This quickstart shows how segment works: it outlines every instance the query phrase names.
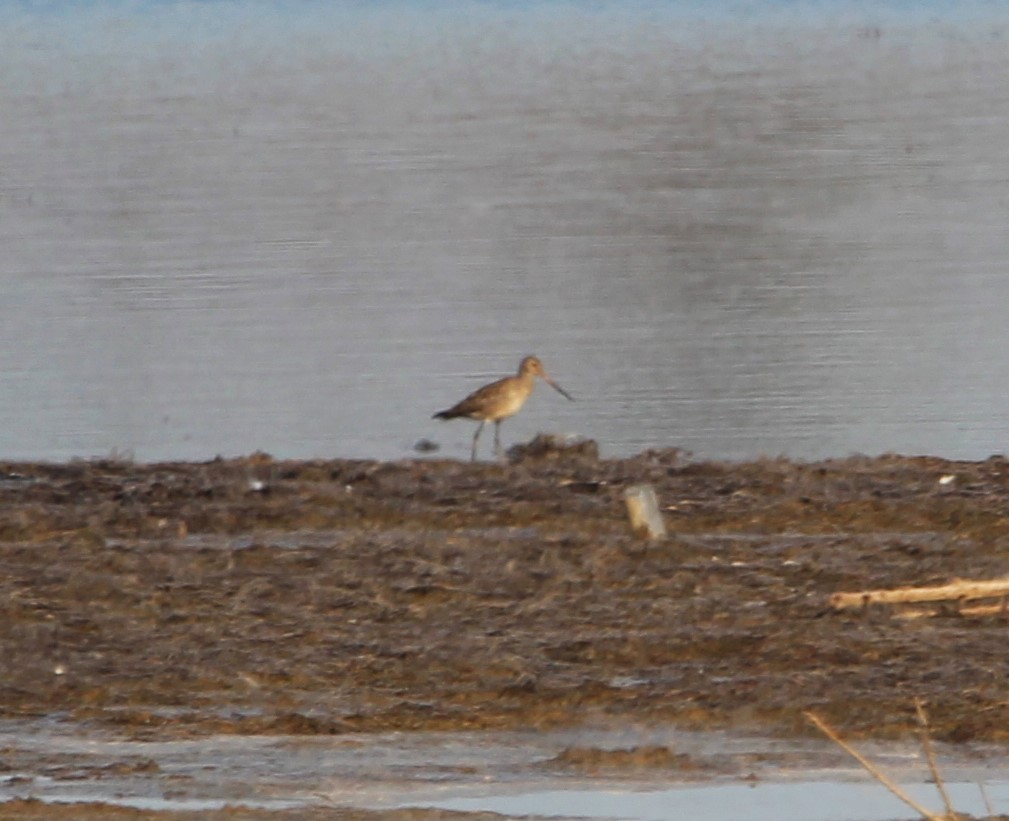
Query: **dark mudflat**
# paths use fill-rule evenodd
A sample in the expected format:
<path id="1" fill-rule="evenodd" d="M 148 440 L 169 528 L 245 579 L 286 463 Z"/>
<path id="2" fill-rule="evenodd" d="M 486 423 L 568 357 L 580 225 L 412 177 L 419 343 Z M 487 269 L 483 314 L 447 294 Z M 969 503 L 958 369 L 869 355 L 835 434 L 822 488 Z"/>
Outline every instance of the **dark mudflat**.
<path id="1" fill-rule="evenodd" d="M 883 738 L 912 728 L 916 695 L 926 699 L 936 739 L 1004 740 L 1009 733 L 1009 625 L 1002 616 L 966 617 L 955 611 L 907 620 L 884 607 L 835 614 L 826 603 L 832 592 L 1009 574 L 1009 464 L 1001 458 L 975 463 L 889 456 L 799 464 L 779 459 L 740 464 L 689 462 L 676 450 L 649 452 L 632 459 L 596 460 L 591 448 L 553 449 L 546 446 L 506 466 L 429 460 L 280 462 L 263 455 L 201 464 L 0 464 L 0 718 L 53 715 L 134 738 L 175 738 L 214 733 L 338 734 L 349 731 L 542 727 L 621 717 L 701 728 L 742 728 L 782 734 L 813 733 L 801 713 L 812 708 L 847 734 Z M 654 484 L 672 534 L 653 545 L 628 533 L 622 492 L 639 481 Z"/>

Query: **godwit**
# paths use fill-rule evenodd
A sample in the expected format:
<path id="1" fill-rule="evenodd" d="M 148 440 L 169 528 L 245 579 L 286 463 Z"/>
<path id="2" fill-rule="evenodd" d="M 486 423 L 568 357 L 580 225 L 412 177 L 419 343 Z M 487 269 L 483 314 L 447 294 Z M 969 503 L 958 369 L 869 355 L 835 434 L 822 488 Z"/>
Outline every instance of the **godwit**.
<path id="1" fill-rule="evenodd" d="M 495 422 L 495 450 L 500 459 L 502 453 L 500 439 L 500 425 L 502 421 L 518 412 L 531 394 L 537 375 L 569 400 L 574 398 L 548 376 L 540 360 L 534 356 L 527 356 L 521 362 L 517 375 L 501 379 L 480 388 L 449 409 L 436 413 L 432 418 L 447 420 L 462 417 L 480 421 L 472 442 L 471 461 L 476 461 L 478 441 L 484 425 L 488 421 Z"/>

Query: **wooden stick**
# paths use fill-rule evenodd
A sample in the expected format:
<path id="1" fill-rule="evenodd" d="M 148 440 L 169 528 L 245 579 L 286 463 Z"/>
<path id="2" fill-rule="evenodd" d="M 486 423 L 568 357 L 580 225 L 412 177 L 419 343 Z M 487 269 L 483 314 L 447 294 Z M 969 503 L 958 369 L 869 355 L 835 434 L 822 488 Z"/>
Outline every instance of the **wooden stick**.
<path id="1" fill-rule="evenodd" d="M 940 794 L 946 809 L 947 818 L 951 821 L 959 821 L 959 817 L 953 806 L 938 768 L 929 730 L 928 720 L 921 697 L 915 697 L 916 711 L 919 723 L 919 733 L 922 746 L 933 780 Z"/>
<path id="2" fill-rule="evenodd" d="M 642 484 L 629 487 L 625 490 L 624 495 L 632 531 L 645 534 L 649 538 L 655 540 L 666 538 L 666 528 L 658 507 L 657 499 L 654 489 L 651 485 Z"/>
<path id="3" fill-rule="evenodd" d="M 1009 577 L 1003 577 L 999 579 L 971 581 L 957 579 L 945 585 L 926 587 L 908 587 L 886 590 L 871 590 L 851 592 L 839 592 L 832 595 L 829 600 L 832 607 L 838 609 L 861 607 L 874 603 L 892 603 L 955 600 L 965 600 L 1009 595 Z"/>
<path id="4" fill-rule="evenodd" d="M 947 821 L 943 817 L 934 814 L 919 804 L 904 792 L 901 787 L 887 777 L 880 769 L 840 738 L 834 730 L 815 714 L 810 711 L 805 711 L 804 716 L 831 740 L 843 749 L 857 761 L 874 777 L 895 796 L 917 812 L 928 821 Z"/>

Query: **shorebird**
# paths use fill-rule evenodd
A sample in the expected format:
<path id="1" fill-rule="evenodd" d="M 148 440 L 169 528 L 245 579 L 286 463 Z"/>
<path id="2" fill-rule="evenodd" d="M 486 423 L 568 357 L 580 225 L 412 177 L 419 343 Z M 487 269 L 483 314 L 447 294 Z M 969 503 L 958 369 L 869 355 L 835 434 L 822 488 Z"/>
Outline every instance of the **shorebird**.
<path id="1" fill-rule="evenodd" d="M 574 398 L 549 377 L 539 359 L 534 356 L 527 356 L 521 362 L 517 375 L 503 378 L 480 388 L 449 409 L 436 413 L 432 418 L 447 420 L 462 417 L 480 421 L 472 442 L 471 461 L 476 461 L 478 441 L 484 425 L 488 420 L 495 423 L 495 450 L 500 459 L 502 452 L 500 438 L 500 425 L 502 421 L 518 412 L 532 393 L 537 375 L 569 400 Z"/>

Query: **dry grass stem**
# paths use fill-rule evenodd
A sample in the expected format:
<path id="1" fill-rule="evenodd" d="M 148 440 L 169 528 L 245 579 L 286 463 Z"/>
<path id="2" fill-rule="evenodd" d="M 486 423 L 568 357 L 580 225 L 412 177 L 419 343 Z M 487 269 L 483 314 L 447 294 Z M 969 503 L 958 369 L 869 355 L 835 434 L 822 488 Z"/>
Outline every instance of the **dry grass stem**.
<path id="1" fill-rule="evenodd" d="M 982 782 L 978 782 L 978 787 L 985 805 L 988 816 L 993 819 L 996 817 L 994 808 L 984 784 Z"/>
<path id="2" fill-rule="evenodd" d="M 924 707 L 923 701 L 920 697 L 916 697 L 915 702 L 916 711 L 919 724 L 919 735 L 932 778 L 942 798 L 948 818 L 952 821 L 959 821 L 959 816 L 955 811 L 939 771 L 929 731 L 928 719 Z"/>
<path id="3" fill-rule="evenodd" d="M 950 821 L 942 816 L 936 815 L 918 803 L 912 798 L 875 765 L 847 743 L 828 725 L 814 713 L 807 711 L 803 715 L 832 741 L 843 749 L 857 761 L 875 778 L 894 795 L 917 812 L 928 821 Z"/>

